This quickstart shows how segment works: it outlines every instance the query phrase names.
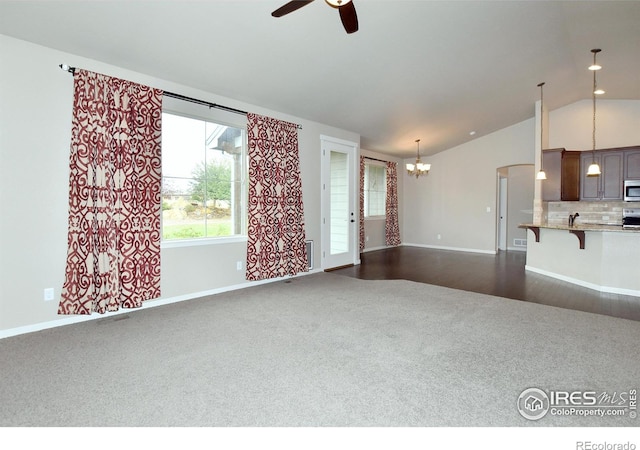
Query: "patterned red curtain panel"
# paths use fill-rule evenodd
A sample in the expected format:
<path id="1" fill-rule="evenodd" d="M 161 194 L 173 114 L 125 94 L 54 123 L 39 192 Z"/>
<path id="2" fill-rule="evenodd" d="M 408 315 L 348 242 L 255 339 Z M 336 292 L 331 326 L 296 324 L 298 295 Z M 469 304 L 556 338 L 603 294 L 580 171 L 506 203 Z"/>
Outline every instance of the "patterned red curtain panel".
<path id="1" fill-rule="evenodd" d="M 160 243 L 161 181 L 161 121 L 162 91 L 120 79 L 77 69 L 74 74 L 74 97 L 70 162 L 69 197 L 68 250 L 65 277 L 58 314 L 90 314 L 94 311 L 100 313 L 126 308 L 140 307 L 143 301 L 160 297 Z"/>
<path id="2" fill-rule="evenodd" d="M 401 244 L 398 217 L 398 206 L 397 183 L 397 163 L 393 162 L 386 162 L 386 203 L 385 240 L 387 246 L 396 246 Z"/>
<path id="3" fill-rule="evenodd" d="M 248 207 L 248 234 L 246 276 L 247 280 L 258 280 L 289 276 L 308 271 L 306 248 L 301 179 L 300 174 L 297 125 L 267 117 L 249 113 L 247 129 L 248 133 L 249 194 Z"/>

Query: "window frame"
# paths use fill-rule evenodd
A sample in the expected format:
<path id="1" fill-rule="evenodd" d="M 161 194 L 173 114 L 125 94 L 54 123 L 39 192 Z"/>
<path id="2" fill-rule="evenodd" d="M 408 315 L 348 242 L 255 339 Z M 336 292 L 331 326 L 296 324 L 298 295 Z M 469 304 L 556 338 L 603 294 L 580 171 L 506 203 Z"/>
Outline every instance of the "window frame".
<path id="1" fill-rule="evenodd" d="M 364 211 L 364 220 L 382 220 L 386 219 L 386 164 L 382 162 L 375 161 L 365 160 L 365 176 L 363 197 L 364 205 L 363 209 Z M 385 200 L 383 207 L 383 214 L 377 215 L 369 215 L 369 203 L 367 198 L 369 190 L 366 182 L 368 177 L 369 167 L 373 166 L 382 168 L 383 180 L 383 185 L 384 187 L 382 191 L 375 191 L 378 192 L 382 192 Z"/>
<path id="2" fill-rule="evenodd" d="M 248 210 L 248 142 L 246 117 L 235 113 L 206 107 L 177 99 L 165 97 L 163 99 L 162 113 L 165 113 L 186 118 L 203 121 L 240 129 L 242 133 L 243 152 L 241 160 L 242 168 L 241 194 L 242 198 L 241 225 L 242 234 L 235 234 L 227 236 L 212 236 L 192 238 L 172 239 L 163 239 L 164 219 L 161 212 L 161 248 L 172 248 L 213 245 L 247 242 Z M 164 182 L 164 169 L 162 177 Z"/>

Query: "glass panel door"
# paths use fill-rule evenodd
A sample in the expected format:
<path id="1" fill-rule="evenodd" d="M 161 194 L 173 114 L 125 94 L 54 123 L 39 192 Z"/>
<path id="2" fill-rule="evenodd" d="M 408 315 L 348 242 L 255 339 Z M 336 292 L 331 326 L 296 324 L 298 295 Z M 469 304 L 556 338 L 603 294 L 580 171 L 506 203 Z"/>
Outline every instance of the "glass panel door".
<path id="1" fill-rule="evenodd" d="M 355 207 L 355 156 L 356 148 L 354 144 L 324 138 L 322 142 L 323 158 L 323 219 L 323 268 L 328 269 L 352 264 L 356 262 L 355 243 L 356 220 Z"/>
<path id="2" fill-rule="evenodd" d="M 349 234 L 350 222 L 349 198 L 348 155 L 342 152 L 332 150 L 330 153 L 330 194 L 331 198 L 330 213 L 330 251 L 331 255 L 341 254 L 349 251 Z"/>

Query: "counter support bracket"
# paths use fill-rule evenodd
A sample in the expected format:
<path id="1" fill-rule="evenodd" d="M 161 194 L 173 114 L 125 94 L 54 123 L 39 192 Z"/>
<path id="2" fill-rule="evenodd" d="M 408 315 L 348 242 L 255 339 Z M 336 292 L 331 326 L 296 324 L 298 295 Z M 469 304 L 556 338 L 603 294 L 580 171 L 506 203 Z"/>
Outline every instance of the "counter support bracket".
<path id="1" fill-rule="evenodd" d="M 540 240 L 540 227 L 530 226 L 525 227 L 527 228 L 533 232 L 535 236 L 535 242 L 539 242 Z"/>
<path id="2" fill-rule="evenodd" d="M 585 232 L 581 230 L 569 230 L 569 232 L 577 236 L 578 239 L 580 243 L 580 249 L 585 249 Z"/>
<path id="3" fill-rule="evenodd" d="M 585 232 L 582 230 L 568 229 L 569 233 L 573 234 L 579 239 L 580 249 L 585 249 Z M 523 225 L 522 227 L 526 228 L 534 233 L 535 237 L 535 242 L 540 242 L 540 227 L 534 226 Z"/>

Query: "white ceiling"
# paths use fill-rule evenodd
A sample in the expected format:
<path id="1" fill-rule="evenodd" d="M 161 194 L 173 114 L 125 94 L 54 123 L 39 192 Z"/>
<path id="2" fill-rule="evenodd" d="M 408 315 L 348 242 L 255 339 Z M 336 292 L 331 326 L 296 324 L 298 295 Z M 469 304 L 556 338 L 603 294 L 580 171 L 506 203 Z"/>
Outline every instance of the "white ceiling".
<path id="1" fill-rule="evenodd" d="M 280 19 L 269 14 L 288 0 L 129 1 L 0 1 L 0 33 L 101 61 L 277 111 L 360 133 L 362 148 L 402 157 L 415 156 L 415 139 L 421 138 L 421 154 L 433 154 L 472 139 L 469 133 L 477 130 L 476 138 L 534 116 L 534 106 L 540 95 L 537 83 L 545 81 L 544 102 L 552 110 L 578 100 L 590 98 L 592 75 L 586 68 L 592 60 L 591 48 L 603 48 L 597 59 L 604 67 L 598 74 L 598 84 L 606 90 L 605 99 L 640 99 L 640 1 L 452 1 L 354 0 L 361 29 L 350 36 L 344 32 L 337 12 L 322 0 L 318 0 Z"/>

